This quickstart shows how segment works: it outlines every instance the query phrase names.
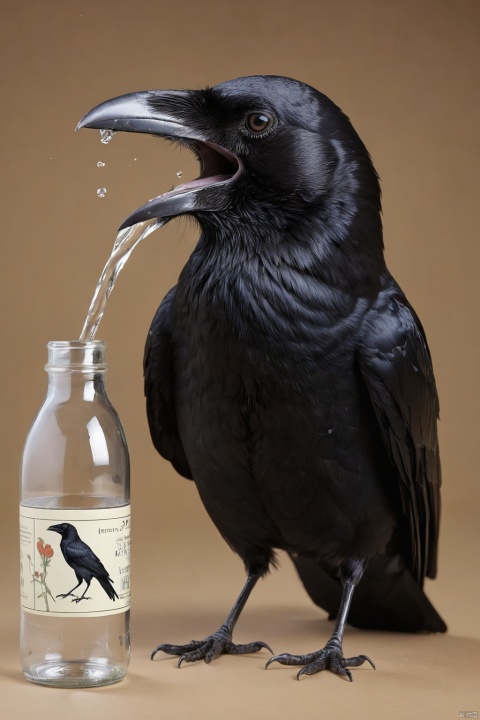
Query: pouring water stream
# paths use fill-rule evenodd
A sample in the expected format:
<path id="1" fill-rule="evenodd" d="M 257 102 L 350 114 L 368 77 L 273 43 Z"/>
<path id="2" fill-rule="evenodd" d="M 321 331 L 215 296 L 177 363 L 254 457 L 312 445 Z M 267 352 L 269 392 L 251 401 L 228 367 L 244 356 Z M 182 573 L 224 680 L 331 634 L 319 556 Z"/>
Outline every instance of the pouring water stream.
<path id="1" fill-rule="evenodd" d="M 163 226 L 166 220 L 155 218 L 137 224 L 119 231 L 110 256 L 101 274 L 94 293 L 80 337 L 80 341 L 90 341 L 94 339 L 100 322 L 103 316 L 108 298 L 113 289 L 116 279 L 131 253 L 137 244 L 155 230 Z"/>

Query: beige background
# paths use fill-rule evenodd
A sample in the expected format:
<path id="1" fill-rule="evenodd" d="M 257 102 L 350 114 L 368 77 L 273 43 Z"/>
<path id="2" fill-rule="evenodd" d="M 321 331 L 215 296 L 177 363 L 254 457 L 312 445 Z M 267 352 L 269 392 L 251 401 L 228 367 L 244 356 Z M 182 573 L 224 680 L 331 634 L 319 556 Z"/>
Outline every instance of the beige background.
<path id="1" fill-rule="evenodd" d="M 476 0 L 188 0 L 175 3 L 164 0 L 18 0 L 0 5 L 2 173 L 1 178 L 2 433 L 3 493 L 0 522 L 2 555 L 0 659 L 2 716 L 13 718 L 65 716 L 142 717 L 274 718 L 390 717 L 457 718 L 460 711 L 480 710 L 478 671 L 480 643 L 478 559 L 479 530 L 478 323 L 479 55 L 480 3 Z M 195 226 L 181 219 L 151 236 L 133 255 L 114 290 L 99 335 L 108 342 L 109 393 L 125 425 L 131 451 L 134 555 L 131 674 L 120 686 L 90 691 L 55 691 L 26 684 L 18 669 L 17 471 L 23 440 L 46 389 L 45 342 L 78 337 L 94 287 L 123 218 L 147 199 L 173 186 L 178 169 L 189 179 L 197 174 L 194 161 L 150 137 L 119 135 L 106 148 L 92 131 L 72 132 L 79 118 L 97 102 L 125 92 L 149 88 L 204 87 L 242 74 L 288 74 L 320 88 L 347 112 L 372 154 L 382 179 L 387 260 L 423 320 L 431 346 L 441 400 L 441 444 L 444 475 L 444 508 L 438 580 L 428 585 L 428 593 L 451 628 L 447 636 L 398 636 L 347 630 L 346 653 L 365 652 L 375 660 L 378 670 L 358 669 L 352 686 L 327 673 L 295 683 L 292 668 L 273 668 L 264 673 L 265 653 L 176 669 L 173 659 L 148 660 L 150 649 L 160 641 L 179 641 L 203 636 L 219 626 L 243 581 L 243 570 L 206 517 L 192 484 L 178 478 L 152 448 L 145 421 L 141 366 L 144 340 L 155 309 L 176 278 L 195 241 Z M 238 626 L 237 640 L 265 639 L 277 652 L 317 650 L 332 629 L 324 614 L 308 600 L 285 558 L 279 569 L 257 588 Z M 108 188 L 104 200 L 95 195 L 100 186 Z"/>

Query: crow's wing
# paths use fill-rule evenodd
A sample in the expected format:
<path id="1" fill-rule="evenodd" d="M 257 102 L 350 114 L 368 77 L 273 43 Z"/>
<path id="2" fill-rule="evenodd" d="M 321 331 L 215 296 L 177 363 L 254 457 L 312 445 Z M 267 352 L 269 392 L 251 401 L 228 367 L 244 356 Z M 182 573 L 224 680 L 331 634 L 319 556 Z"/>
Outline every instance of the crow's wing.
<path id="1" fill-rule="evenodd" d="M 192 475 L 179 434 L 176 417 L 174 394 L 174 373 L 172 352 L 171 311 L 171 305 L 176 288 L 174 287 L 165 297 L 156 313 L 147 338 L 144 356 L 144 383 L 147 406 L 147 414 L 150 431 L 153 443 L 158 452 L 166 459 L 170 461 L 176 470 L 186 478 L 192 479 Z"/>
<path id="2" fill-rule="evenodd" d="M 100 560 L 86 543 L 79 539 L 69 543 L 65 550 L 66 559 L 74 570 L 82 568 L 87 570 L 92 573 L 93 577 L 106 576 L 108 577 L 108 572 Z"/>
<path id="3" fill-rule="evenodd" d="M 387 289 L 380 294 L 377 302 L 370 310 L 365 320 L 359 353 L 360 368 L 367 386 L 388 455 L 398 473 L 402 504 L 410 534 L 411 558 L 406 559 L 414 576 L 421 586 L 425 576 L 435 577 L 440 508 L 440 492 L 441 476 L 437 432 L 439 406 L 430 354 L 421 323 L 398 287 L 391 281 Z"/>

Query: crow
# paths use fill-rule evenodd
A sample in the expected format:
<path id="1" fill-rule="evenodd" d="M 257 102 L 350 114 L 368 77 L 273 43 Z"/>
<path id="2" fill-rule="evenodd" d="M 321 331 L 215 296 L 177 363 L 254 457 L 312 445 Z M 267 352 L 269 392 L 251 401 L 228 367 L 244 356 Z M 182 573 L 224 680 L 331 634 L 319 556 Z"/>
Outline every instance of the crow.
<path id="1" fill-rule="evenodd" d="M 93 578 L 96 578 L 110 599 L 114 601 L 119 598 L 113 587 L 111 578 L 100 560 L 86 543 L 81 540 L 75 527 L 69 523 L 54 524 L 46 529 L 59 533 L 61 537 L 60 547 L 64 558 L 67 563 L 74 571 L 78 582 L 76 586 L 66 593 L 55 596 L 65 598 L 73 595 L 72 602 L 78 603 L 83 600 L 92 599 L 85 596 Z M 79 597 L 73 596 L 74 591 L 81 585 L 83 581 L 87 582 L 84 593 Z"/>
<path id="2" fill-rule="evenodd" d="M 104 102 L 87 113 L 77 127 L 152 134 L 189 148 L 200 161 L 199 177 L 155 198 L 131 214 L 121 227 L 156 218 L 193 217 L 201 228 L 199 239 L 174 288 L 164 298 L 151 325 L 145 349 L 144 372 L 148 420 L 154 447 L 185 477 L 194 480 L 205 508 L 224 539 L 245 563 L 247 581 L 224 624 L 208 638 L 183 645 L 160 644 L 155 650 L 180 656 L 178 664 L 267 648 L 266 643 L 233 644 L 233 628 L 255 584 L 276 562 L 276 549 L 289 554 L 311 598 L 337 620 L 331 637 L 322 649 L 304 655 L 280 654 L 268 661 L 301 666 L 297 677 L 328 669 L 352 681 L 351 668 L 372 661 L 365 655 L 345 658 L 342 645 L 346 619 L 356 627 L 402 631 L 446 632 L 446 626 L 423 592 L 424 577 L 435 577 L 440 507 L 440 468 L 437 432 L 439 407 L 430 353 L 420 320 L 385 265 L 379 180 L 370 156 L 347 116 L 325 95 L 298 80 L 277 76 L 245 76 L 202 90 L 156 90 L 131 93 Z"/>

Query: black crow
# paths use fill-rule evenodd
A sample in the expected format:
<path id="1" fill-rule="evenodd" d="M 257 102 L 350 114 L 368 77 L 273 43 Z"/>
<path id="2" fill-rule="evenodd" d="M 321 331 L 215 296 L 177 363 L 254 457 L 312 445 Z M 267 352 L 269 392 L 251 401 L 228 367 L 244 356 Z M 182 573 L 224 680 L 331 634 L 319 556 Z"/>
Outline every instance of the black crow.
<path id="1" fill-rule="evenodd" d="M 150 201 L 130 216 L 121 227 L 156 217 L 194 216 L 201 229 L 201 236 L 176 285 L 165 297 L 153 321 L 146 344 L 144 369 L 148 419 L 154 446 L 184 476 L 194 480 L 207 511 L 223 537 L 244 562 L 249 578 L 225 623 L 208 638 L 183 645 L 161 645 L 155 650 L 180 655 L 180 661 L 211 660 L 220 654 L 256 651 L 266 644 L 234 645 L 233 628 L 253 587 L 275 561 L 275 548 L 289 552 L 311 597 L 337 620 L 331 637 L 323 649 L 306 655 L 280 654 L 269 661 L 303 666 L 298 675 L 315 673 L 326 668 L 352 679 L 348 666 L 362 665 L 368 656 L 345 658 L 341 647 L 346 620 L 359 627 L 409 631 L 446 631 L 446 626 L 422 591 L 424 577 L 435 577 L 440 504 L 440 468 L 437 435 L 438 402 L 429 350 L 420 321 L 384 263 L 379 182 L 369 154 L 345 114 L 326 96 L 299 81 L 277 76 L 242 77 L 204 90 L 138 92 L 110 100 L 91 110 L 77 126 L 158 135 L 190 148 L 200 161 L 200 177 Z"/>
<path id="2" fill-rule="evenodd" d="M 96 578 L 110 599 L 114 601 L 118 596 L 113 587 L 111 578 L 100 560 L 86 543 L 81 540 L 75 527 L 68 522 L 50 526 L 47 530 L 59 533 L 61 537 L 60 547 L 64 558 L 67 563 L 74 571 L 78 582 L 76 586 L 66 593 L 55 596 L 65 598 L 72 595 L 72 602 L 78 603 L 83 600 L 91 599 L 86 594 L 93 578 Z M 87 582 L 85 590 L 80 597 L 73 596 L 74 591 L 81 585 L 83 581 Z"/>

